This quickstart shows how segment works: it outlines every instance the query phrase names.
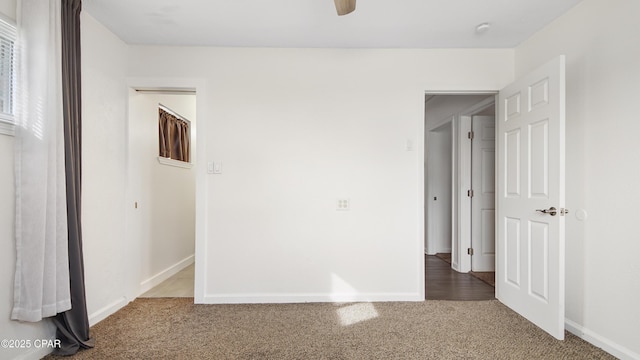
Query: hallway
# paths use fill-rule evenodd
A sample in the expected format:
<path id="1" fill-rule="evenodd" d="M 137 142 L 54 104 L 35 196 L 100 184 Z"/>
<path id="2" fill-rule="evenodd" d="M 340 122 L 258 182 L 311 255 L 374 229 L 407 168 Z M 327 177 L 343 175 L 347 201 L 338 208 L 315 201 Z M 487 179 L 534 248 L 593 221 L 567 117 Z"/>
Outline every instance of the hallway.
<path id="1" fill-rule="evenodd" d="M 474 301 L 495 299 L 495 288 L 469 274 L 463 273 L 459 273 L 452 269 L 450 264 L 435 256 L 429 255 L 425 255 L 426 287 L 426 300 L 467 300 Z"/>

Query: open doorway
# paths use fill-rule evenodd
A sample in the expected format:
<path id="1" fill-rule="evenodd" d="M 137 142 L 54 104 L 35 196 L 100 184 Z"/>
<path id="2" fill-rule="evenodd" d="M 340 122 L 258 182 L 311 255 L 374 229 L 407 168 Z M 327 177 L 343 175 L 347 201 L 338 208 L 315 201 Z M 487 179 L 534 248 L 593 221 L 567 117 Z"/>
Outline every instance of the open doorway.
<path id="1" fill-rule="evenodd" d="M 479 94 L 426 94 L 425 101 L 425 230 L 426 299 L 474 300 L 491 299 L 495 297 L 495 219 L 495 93 Z"/>
<path id="2" fill-rule="evenodd" d="M 141 297 L 194 297 L 195 225 L 195 195 L 196 183 L 195 160 L 196 98 L 195 91 L 188 89 L 131 88 L 129 94 L 129 197 L 132 204 L 127 226 L 132 240 L 138 245 L 140 267 L 139 280 Z M 158 131 L 161 116 L 164 120 L 168 117 L 187 130 L 182 148 L 188 150 L 188 158 L 167 156 L 160 147 L 162 132 Z"/>

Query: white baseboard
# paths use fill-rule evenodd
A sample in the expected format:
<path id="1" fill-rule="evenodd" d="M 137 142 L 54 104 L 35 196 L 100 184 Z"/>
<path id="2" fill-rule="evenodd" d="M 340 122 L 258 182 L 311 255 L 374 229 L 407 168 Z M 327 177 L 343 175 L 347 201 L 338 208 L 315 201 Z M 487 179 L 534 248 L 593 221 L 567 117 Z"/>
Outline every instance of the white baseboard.
<path id="1" fill-rule="evenodd" d="M 191 255 L 186 258 L 171 266 L 162 271 L 148 279 L 141 282 L 140 285 L 140 291 L 138 295 L 141 295 L 146 292 L 153 288 L 185 268 L 194 263 L 195 259 L 194 255 Z"/>
<path id="2" fill-rule="evenodd" d="M 123 297 L 89 315 L 89 325 L 92 326 L 103 320 L 107 317 L 119 310 L 125 306 L 130 302 L 123 295 Z"/>
<path id="3" fill-rule="evenodd" d="M 565 319 L 565 326 L 566 330 L 597 347 L 618 358 L 624 360 L 640 359 L 640 354 L 633 351 L 587 329 L 571 320 Z"/>
<path id="4" fill-rule="evenodd" d="M 194 255 L 191 255 L 166 269 L 149 279 L 144 281 L 140 285 L 140 291 L 138 295 L 142 294 L 167 279 L 194 262 Z M 98 323 L 122 308 L 130 302 L 124 295 L 123 297 L 89 315 L 89 324 L 92 326 Z"/>
<path id="5" fill-rule="evenodd" d="M 202 304 L 257 304 L 280 303 L 304 303 L 325 302 L 332 303 L 355 302 L 404 302 L 409 301 L 413 302 L 424 301 L 424 297 L 417 293 L 363 294 L 352 294 L 347 294 L 233 294 L 205 295 Z"/>

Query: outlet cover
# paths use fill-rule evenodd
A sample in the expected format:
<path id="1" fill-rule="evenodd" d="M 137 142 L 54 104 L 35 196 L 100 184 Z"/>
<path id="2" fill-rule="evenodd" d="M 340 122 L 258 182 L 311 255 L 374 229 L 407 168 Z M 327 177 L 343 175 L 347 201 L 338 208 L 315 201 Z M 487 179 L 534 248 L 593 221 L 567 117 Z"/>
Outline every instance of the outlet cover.
<path id="1" fill-rule="evenodd" d="M 337 202 L 337 206 L 336 210 L 342 211 L 346 211 L 350 210 L 350 200 L 348 199 L 338 199 Z"/>

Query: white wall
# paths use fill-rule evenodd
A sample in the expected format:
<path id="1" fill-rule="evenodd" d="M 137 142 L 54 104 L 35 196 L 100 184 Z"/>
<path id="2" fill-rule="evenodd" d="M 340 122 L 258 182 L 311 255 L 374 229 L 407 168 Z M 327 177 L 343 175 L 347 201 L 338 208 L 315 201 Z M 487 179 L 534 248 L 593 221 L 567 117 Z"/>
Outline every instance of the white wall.
<path id="1" fill-rule="evenodd" d="M 193 135 L 196 129 L 196 95 L 188 95 L 144 94 L 131 90 L 129 100 L 129 167 L 130 203 L 138 202 L 138 208 L 130 209 L 133 213 L 131 225 L 138 228 L 134 230 L 141 247 L 140 268 L 141 291 L 146 291 L 193 261 L 195 242 L 195 168 L 185 168 L 161 164 L 158 160 L 158 105 L 162 104 L 190 121 Z M 192 151 L 192 162 L 196 159 L 196 145 L 194 141 L 191 145 Z"/>
<path id="2" fill-rule="evenodd" d="M 16 0 L 1 0 L 0 3 L 0 12 L 5 18 L 10 19 L 14 21 L 16 20 L 16 7 L 17 5 Z"/>
<path id="3" fill-rule="evenodd" d="M 127 46 L 119 39 L 91 17 L 84 13 L 81 18 L 82 30 L 82 44 L 83 150 L 83 190 L 82 204 L 85 276 L 88 312 L 92 324 L 139 295 L 139 260 L 135 242 L 131 243 L 126 237 L 125 196 L 127 168 L 127 91 L 125 77 L 127 58 Z"/>
<path id="4" fill-rule="evenodd" d="M 423 205 L 423 166 L 424 90 L 483 90 L 500 88 L 512 79 L 512 50 L 376 50 L 181 48 L 133 46 L 128 76 L 135 77 L 203 78 L 207 84 L 206 106 L 198 106 L 199 125 L 206 121 L 206 150 L 201 159 L 223 161 L 223 174 L 206 176 L 207 208 L 204 263 L 204 302 L 305 301 L 341 299 L 418 300 L 422 299 Z M 343 197 L 351 200 L 351 211 L 336 211 L 336 200 Z M 414 145 L 414 151 L 404 150 L 408 138 Z M 198 172 L 205 171 L 204 164 L 198 164 Z"/>
<path id="5" fill-rule="evenodd" d="M 640 201 L 640 172 L 638 165 L 640 123 L 638 115 L 637 99 L 640 80 L 640 56 L 638 16 L 640 12 L 640 2 L 636 0 L 584 0 L 579 5 L 516 48 L 516 72 L 518 76 L 560 54 L 565 54 L 567 61 L 567 125 L 566 130 L 567 196 L 566 203 L 572 215 L 567 218 L 567 232 L 566 315 L 573 332 L 584 333 L 586 338 L 620 357 L 627 358 L 640 358 L 640 309 L 637 305 L 640 297 L 640 260 L 640 233 L 637 228 L 638 218 L 637 205 Z M 579 221 L 576 216 L 580 208 L 588 213 L 586 221 Z"/>

